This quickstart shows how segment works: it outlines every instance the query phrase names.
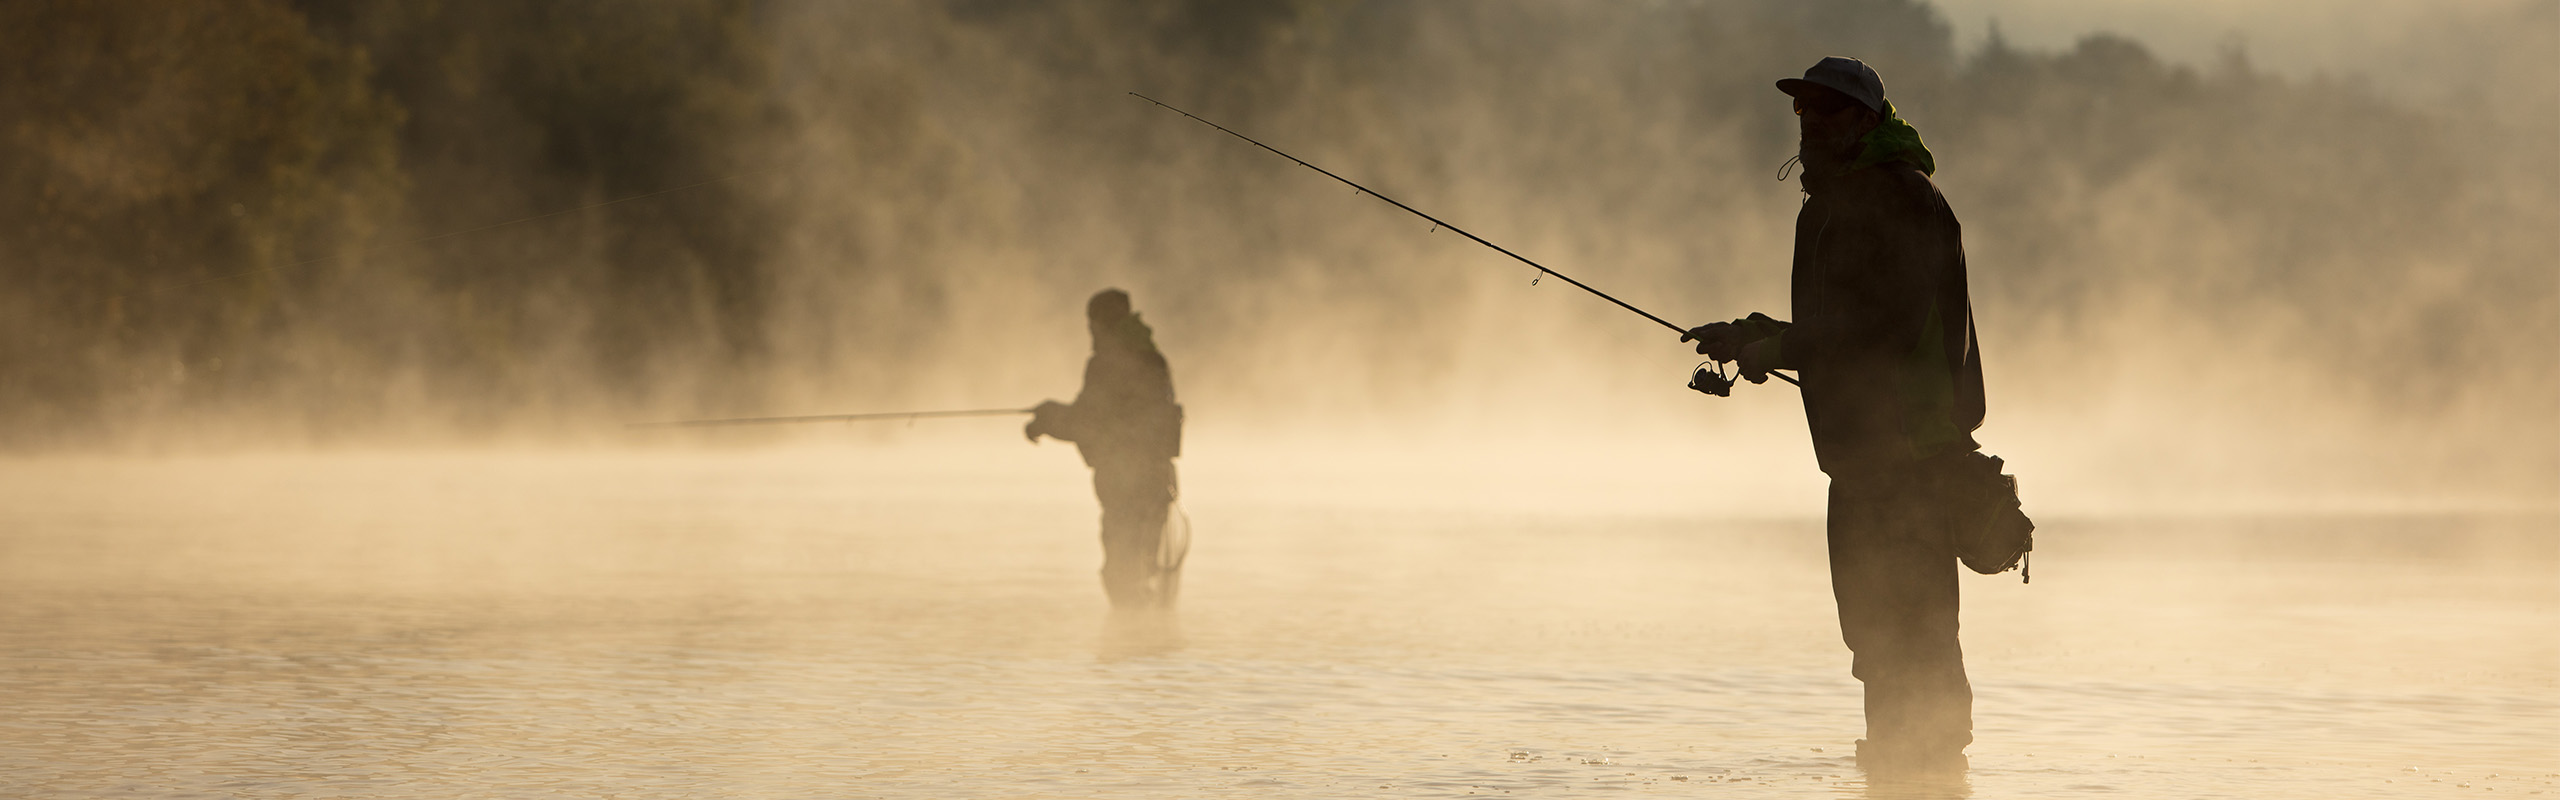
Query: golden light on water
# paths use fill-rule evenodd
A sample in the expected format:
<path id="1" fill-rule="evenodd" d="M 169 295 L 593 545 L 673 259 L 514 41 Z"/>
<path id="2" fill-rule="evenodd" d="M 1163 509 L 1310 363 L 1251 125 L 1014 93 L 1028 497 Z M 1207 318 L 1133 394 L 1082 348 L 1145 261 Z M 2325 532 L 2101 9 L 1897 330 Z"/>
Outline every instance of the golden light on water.
<path id="1" fill-rule="evenodd" d="M 1605 510 L 1489 500 L 1479 488 L 1429 482 L 1397 504 L 1335 482 L 1405 472 L 1268 465 L 1249 447 L 1191 461 L 1186 504 L 1199 530 L 1180 618 L 1161 628 L 1113 628 L 1094 579 L 1090 496 L 1064 451 L 1024 453 L 936 437 L 917 442 L 718 451 L 472 452 L 17 460 L 7 463 L 9 687 L 17 710 L 4 752 L 20 792 L 73 797 L 135 785 L 266 794 L 503 793 L 533 788 L 646 796 L 1279 794 L 1649 791 L 1867 792 L 1844 752 L 1859 712 L 1830 613 L 1817 518 L 1740 518 L 1712 507 Z M 2035 580 L 1968 578 L 1965 644 L 1980 696 L 1974 791 L 2159 794 L 2317 786 L 2387 797 L 2443 777 L 2519 793 L 2546 788 L 2555 593 L 2547 515 L 2094 516 L 2045 516 Z"/>

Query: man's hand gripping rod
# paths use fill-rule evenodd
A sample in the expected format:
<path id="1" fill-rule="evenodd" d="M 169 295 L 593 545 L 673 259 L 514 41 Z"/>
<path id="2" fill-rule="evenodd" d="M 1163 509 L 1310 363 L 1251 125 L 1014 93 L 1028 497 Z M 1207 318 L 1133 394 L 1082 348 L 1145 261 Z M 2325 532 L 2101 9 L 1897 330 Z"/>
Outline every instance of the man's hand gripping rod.
<path id="1" fill-rule="evenodd" d="M 1189 118 L 1254 145 L 1352 187 L 1359 192 L 1379 199 L 1539 270 L 1543 275 L 1555 277 L 1638 315 L 1685 335 L 1688 330 L 1608 294 L 1446 222 L 1343 177 L 1232 130 L 1141 94 L 1129 92 L 1134 96 Z M 1768 374 L 1792 384 L 1798 384 L 1797 379 L 1771 370 Z"/>

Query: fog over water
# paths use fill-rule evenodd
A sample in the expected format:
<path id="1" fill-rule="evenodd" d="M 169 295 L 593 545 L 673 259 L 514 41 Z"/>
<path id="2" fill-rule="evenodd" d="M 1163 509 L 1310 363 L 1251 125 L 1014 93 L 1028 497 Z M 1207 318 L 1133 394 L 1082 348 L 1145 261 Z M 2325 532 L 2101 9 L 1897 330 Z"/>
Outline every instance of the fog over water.
<path id="1" fill-rule="evenodd" d="M 22 448 L 615 439 L 622 420 L 671 417 L 1025 404 L 1073 379 L 1077 299 L 1103 284 L 1128 287 L 1160 331 L 1197 428 L 1253 436 L 1544 437 L 1601 446 L 1669 440 L 1746 443 L 1754 460 L 1798 458 L 1794 398 L 1776 387 L 1715 404 L 1678 389 L 1689 362 L 1659 328 L 1312 174 L 1125 95 L 1145 91 L 1334 169 L 1683 324 L 1785 309 L 1785 248 L 1797 192 L 1768 179 L 1793 148 L 1793 123 L 1767 83 L 1826 53 L 1866 57 L 1940 156 L 1939 182 L 1965 222 L 1994 407 L 1985 440 L 2077 488 L 2550 505 L 2560 477 L 2560 302 L 2551 273 L 2559 157 L 2533 143 L 2560 118 L 2550 70 L 2528 68 L 2554 37 L 2551 2 L 2391 6 L 2295 27 L 2271 11 L 2219 11 L 2170 27 L 2103 3 L 2078 14 L 2019 4 L 2016 42 L 1985 38 L 2000 4 L 1724 2 L 1569 8 L 1534 3 L 860 4 L 671 2 L 621 6 L 379 8 L 253 4 L 257 13 L 153 15 L 84 6 L 23 5 L 13 86 L 10 312 L 0 339 L 0 434 Z M 492 229 L 485 226 L 678 187 L 684 190 Z M 2272 60 L 2225 34 L 2264 24 Z M 2116 27 L 2185 37 L 2159 43 L 2109 34 Z"/>
<path id="2" fill-rule="evenodd" d="M 0 728 L 0 788 L 19 795 L 423 796 L 553 789 L 580 796 L 1574 796 L 1589 783 L 1643 792 L 1871 796 L 2353 796 L 2560 790 L 2560 302 L 2560 1 L 2174 3 L 1866 0 L 1666 2 L 617 2 L 392 4 L 251 0 L 214 8 L 35 2 L 0 8 L 0 410 L 0 689 L 20 711 Z M 1983 704 L 1970 786 L 1868 787 L 1842 755 L 1859 722 L 1820 558 L 1823 494 L 1795 389 L 1773 382 L 1712 399 L 1681 386 L 1698 358 L 1661 326 L 1129 93 L 1180 106 L 1392 196 L 1684 326 L 1787 308 L 1797 126 L 1773 83 L 1830 54 L 1865 58 L 1937 156 L 1937 182 L 1962 223 L 1988 386 L 1984 449 L 2007 458 L 2040 525 L 2034 584 L 1966 574 L 1965 641 Z M 625 423 L 689 418 L 1027 406 L 1076 391 L 1088 294 L 1126 288 L 1165 352 L 1187 416 L 1181 494 L 1198 533 L 1180 624 L 1163 631 L 1105 627 L 1089 474 L 1067 446 L 1022 444 L 1018 418 L 649 432 Z"/>
<path id="3" fill-rule="evenodd" d="M 1962 782 L 1869 784 L 1847 759 L 1860 702 L 1832 617 L 1818 521 L 1625 508 L 1544 509 L 1530 492 L 1456 494 L 1425 476 L 1418 501 L 1387 503 L 1290 464 L 1215 449 L 1185 459 L 1186 505 L 1198 529 L 1180 621 L 1169 627 L 1111 627 L 1093 574 L 1092 497 L 1070 453 L 895 440 L 874 445 L 733 451 L 45 458 L 0 464 L 0 687 L 13 709 L 0 734 L 0 790 L 14 796 L 404 797 L 552 792 L 579 797 L 1336 797 L 1585 796 L 1598 791 L 1717 797 L 2433 797 L 2552 792 L 2560 606 L 2549 518 L 2430 516 L 2043 518 L 2033 582 L 1967 575 L 1965 646 L 1978 697 L 1972 773 Z"/>

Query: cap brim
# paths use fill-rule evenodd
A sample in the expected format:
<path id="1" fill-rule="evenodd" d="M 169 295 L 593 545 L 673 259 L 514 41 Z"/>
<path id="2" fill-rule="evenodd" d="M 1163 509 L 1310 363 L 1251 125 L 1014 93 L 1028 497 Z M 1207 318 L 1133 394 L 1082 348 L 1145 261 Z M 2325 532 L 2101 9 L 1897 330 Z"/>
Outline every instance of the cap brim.
<path id="1" fill-rule="evenodd" d="M 1799 78 L 1787 78 L 1776 81 L 1776 87 L 1782 92 L 1795 97 L 1804 97 L 1826 91 L 1837 93 L 1836 89 Z"/>

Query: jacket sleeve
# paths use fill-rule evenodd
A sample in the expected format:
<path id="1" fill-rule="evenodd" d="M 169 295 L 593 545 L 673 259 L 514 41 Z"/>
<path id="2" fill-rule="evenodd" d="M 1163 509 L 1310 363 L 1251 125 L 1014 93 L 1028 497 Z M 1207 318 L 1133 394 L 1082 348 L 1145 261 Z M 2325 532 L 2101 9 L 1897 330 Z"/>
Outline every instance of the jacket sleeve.
<path id="1" fill-rule="evenodd" d="M 1792 363 L 1785 360 L 1785 334 L 1793 324 L 1772 318 L 1763 313 L 1755 312 L 1747 317 L 1731 322 L 1739 330 L 1743 346 L 1747 347 L 1764 342 L 1776 342 L 1779 362 L 1773 368 L 1785 369 L 1794 368 Z"/>
<path id="2" fill-rule="evenodd" d="M 1089 358 L 1084 371 L 1083 383 L 1074 401 L 1056 409 L 1040 420 L 1043 434 L 1066 442 L 1079 442 L 1087 437 L 1093 425 L 1096 407 L 1102 403 L 1096 402 L 1097 386 L 1103 382 L 1096 379 L 1099 366 L 1096 359 Z"/>
<path id="3" fill-rule="evenodd" d="M 1181 407 L 1174 401 L 1169 371 L 1160 354 L 1150 353 L 1098 355 L 1088 362 L 1084 385 L 1074 403 L 1056 415 L 1050 427 L 1055 437 L 1079 443 L 1087 452 L 1151 458 L 1177 458 L 1180 448 Z"/>

